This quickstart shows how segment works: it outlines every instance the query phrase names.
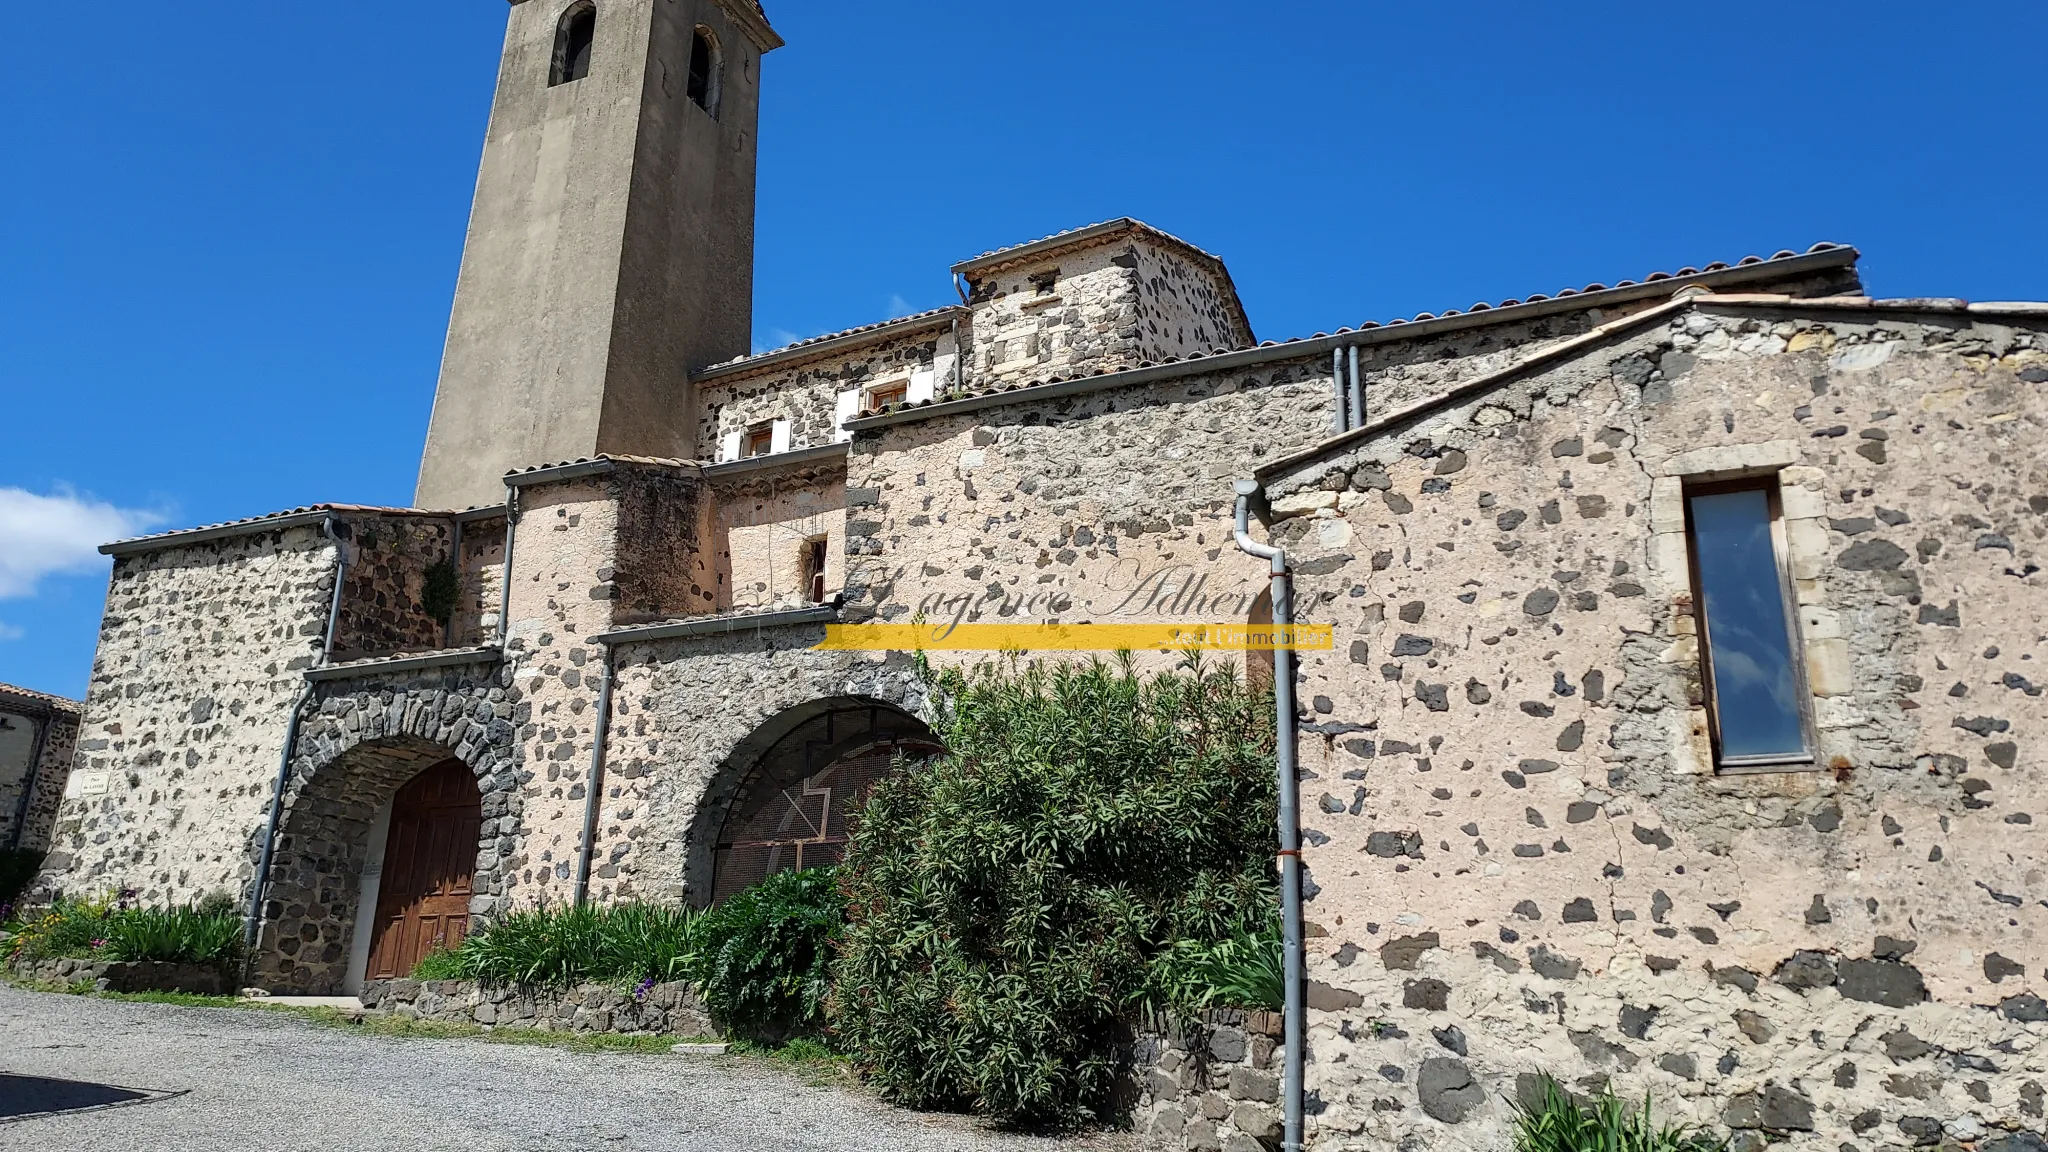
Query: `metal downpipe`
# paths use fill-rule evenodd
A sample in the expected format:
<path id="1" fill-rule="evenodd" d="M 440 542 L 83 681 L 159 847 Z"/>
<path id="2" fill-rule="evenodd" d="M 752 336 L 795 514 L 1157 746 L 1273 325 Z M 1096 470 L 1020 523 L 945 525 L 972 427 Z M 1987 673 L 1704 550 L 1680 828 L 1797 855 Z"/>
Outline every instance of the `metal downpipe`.
<path id="1" fill-rule="evenodd" d="M 1363 389 L 1360 374 L 1360 364 L 1359 349 L 1357 345 L 1349 347 L 1348 360 L 1348 405 L 1351 424 L 1350 429 L 1363 428 L 1367 422 Z"/>
<path id="2" fill-rule="evenodd" d="M 1347 391 L 1344 376 L 1344 350 L 1336 347 L 1332 352 L 1332 388 L 1334 413 L 1333 420 L 1333 434 L 1342 434 L 1350 429 Z"/>
<path id="3" fill-rule="evenodd" d="M 594 723 L 593 746 L 580 850 L 573 897 L 573 907 L 583 907 L 587 902 L 604 779 L 604 768 L 611 714 L 614 675 L 614 650 L 608 643 L 603 649 L 598 698 Z"/>
<path id="4" fill-rule="evenodd" d="M 1279 778 L 1278 855 L 1282 901 L 1284 978 L 1283 1152 L 1301 1152 L 1304 1146 L 1305 998 L 1304 928 L 1301 901 L 1301 876 L 1295 658 L 1292 649 L 1281 645 L 1274 650 L 1277 773 Z M 1235 541 L 1242 552 L 1270 561 L 1273 626 L 1278 630 L 1293 625 L 1291 583 L 1287 556 L 1281 548 L 1259 543 L 1250 536 L 1250 499 L 1261 490 L 1256 480 L 1238 480 L 1236 484 Z"/>
<path id="5" fill-rule="evenodd" d="M 501 604 L 497 630 L 499 647 L 502 651 L 509 641 L 509 610 L 516 529 L 519 517 L 520 488 L 507 485 L 506 522 L 503 565 L 501 579 Z"/>
<path id="6" fill-rule="evenodd" d="M 314 683 L 308 679 L 303 685 L 292 708 L 277 772 L 257 870 L 253 880 L 245 931 L 244 965 L 253 967 L 270 871 L 273 862 L 285 791 L 289 781 L 293 753 L 296 746 L 304 712 L 314 693 Z M 349 564 L 348 549 L 336 530 L 336 518 L 330 515 L 322 526 L 323 533 L 336 548 L 335 580 L 320 655 L 315 667 L 325 666 L 331 659 Z"/>

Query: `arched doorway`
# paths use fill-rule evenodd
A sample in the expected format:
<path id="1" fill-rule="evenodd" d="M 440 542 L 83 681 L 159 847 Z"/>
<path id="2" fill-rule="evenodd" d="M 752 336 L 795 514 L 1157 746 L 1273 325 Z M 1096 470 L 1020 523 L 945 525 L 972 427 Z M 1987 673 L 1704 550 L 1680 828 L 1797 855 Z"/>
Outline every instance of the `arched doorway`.
<path id="1" fill-rule="evenodd" d="M 726 805 L 712 855 L 711 900 L 720 901 L 782 871 L 834 865 L 843 857 L 848 836 L 848 821 L 875 783 L 891 772 L 899 760 L 918 760 L 943 752 L 923 722 L 887 704 L 849 700 L 794 708 L 761 727 L 742 749 L 758 749 Z"/>
<path id="2" fill-rule="evenodd" d="M 440 948 L 458 946 L 468 933 L 482 818 L 482 797 L 471 769 L 460 760 L 448 759 L 430 767 L 399 789 L 392 802 L 390 822 L 377 894 L 373 937 L 366 974 L 372 980 L 405 978 L 422 957 Z"/>

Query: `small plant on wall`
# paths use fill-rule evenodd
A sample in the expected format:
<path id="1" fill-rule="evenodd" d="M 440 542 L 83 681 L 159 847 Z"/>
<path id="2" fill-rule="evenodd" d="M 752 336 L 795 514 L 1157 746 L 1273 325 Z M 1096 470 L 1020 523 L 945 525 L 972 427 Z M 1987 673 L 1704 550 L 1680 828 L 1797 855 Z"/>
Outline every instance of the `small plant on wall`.
<path id="1" fill-rule="evenodd" d="M 830 1019 L 858 1069 L 890 1099 L 913 1107 L 975 1109 L 1016 1126 L 1055 1128 L 1114 1122 L 1120 1078 L 1116 1055 L 1131 1019 L 1146 1006 L 1271 1000 L 1266 934 L 1276 917 L 1277 889 L 1272 863 L 1276 797 L 1272 700 L 1228 672 L 1193 663 L 1161 676 L 1142 677 L 1126 662 L 988 667 L 933 675 L 937 735 L 950 754 L 878 784 L 855 828 L 843 872 L 849 916 Z"/>
<path id="2" fill-rule="evenodd" d="M 425 569 L 421 597 L 422 610 L 431 619 L 445 624 L 451 620 L 461 596 L 460 576 L 451 556 Z"/>

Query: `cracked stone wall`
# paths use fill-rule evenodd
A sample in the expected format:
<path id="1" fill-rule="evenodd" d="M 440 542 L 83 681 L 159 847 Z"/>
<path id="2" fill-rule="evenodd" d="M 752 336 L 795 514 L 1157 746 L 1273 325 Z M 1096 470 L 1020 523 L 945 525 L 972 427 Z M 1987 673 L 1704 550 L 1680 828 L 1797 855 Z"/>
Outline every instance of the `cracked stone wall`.
<path id="1" fill-rule="evenodd" d="M 16 706 L 5 687 L 0 685 L 0 844 L 34 850 L 46 849 L 75 755 L 79 723 L 76 705 L 49 703 L 35 696 Z"/>
<path id="2" fill-rule="evenodd" d="M 1650 1091 L 1669 1117 L 1729 1126 L 1744 1149 L 1771 1141 L 1842 1150 L 1965 1142 L 2021 1150 L 2042 1128 L 2048 1010 L 2037 836 L 2043 765 L 2029 741 L 2048 728 L 2039 552 L 2048 532 L 2048 471 L 2033 448 L 2048 420 L 2048 340 L 2037 327 L 1910 311 L 1717 305 L 1707 297 L 1694 310 L 1448 409 L 1400 424 L 1275 484 L 1275 535 L 1297 559 L 1302 618 L 1335 626 L 1336 651 L 1305 656 L 1304 820 L 1308 832 L 1313 1120 L 1318 1148 L 1501 1148 L 1509 1138 L 1503 1102 L 1548 1070 L 1577 1090 Z M 1678 485 L 1733 471 L 1778 471 L 1820 752 L 1818 770 L 1714 775 L 1701 695 Z"/>
<path id="3" fill-rule="evenodd" d="M 266 809 L 292 703 L 300 690 L 303 671 L 318 660 L 334 583 L 336 554 L 317 525 L 243 535 L 116 558 L 74 761 L 42 883 L 59 892 L 87 896 L 107 887 L 132 886 L 146 902 L 184 902 L 218 892 L 242 893 L 254 870 L 246 848 Z"/>

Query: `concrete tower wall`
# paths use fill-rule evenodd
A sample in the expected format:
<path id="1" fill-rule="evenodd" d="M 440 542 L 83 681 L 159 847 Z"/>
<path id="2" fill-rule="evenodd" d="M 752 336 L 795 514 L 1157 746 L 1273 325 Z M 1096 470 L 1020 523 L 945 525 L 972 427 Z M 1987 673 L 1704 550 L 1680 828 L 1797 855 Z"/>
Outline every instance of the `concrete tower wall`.
<path id="1" fill-rule="evenodd" d="M 779 43 L 749 5 L 735 13 L 718 0 L 596 0 L 596 39 L 587 77 L 551 86 L 556 39 L 570 0 L 521 0 L 513 6 L 416 501 L 419 506 L 457 508 L 496 502 L 508 469 L 611 452 L 683 458 L 694 454 L 687 368 L 746 352 L 750 325 L 756 127 L 761 50 Z M 719 47 L 713 114 L 691 100 L 688 82 L 693 34 L 702 25 Z"/>

